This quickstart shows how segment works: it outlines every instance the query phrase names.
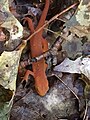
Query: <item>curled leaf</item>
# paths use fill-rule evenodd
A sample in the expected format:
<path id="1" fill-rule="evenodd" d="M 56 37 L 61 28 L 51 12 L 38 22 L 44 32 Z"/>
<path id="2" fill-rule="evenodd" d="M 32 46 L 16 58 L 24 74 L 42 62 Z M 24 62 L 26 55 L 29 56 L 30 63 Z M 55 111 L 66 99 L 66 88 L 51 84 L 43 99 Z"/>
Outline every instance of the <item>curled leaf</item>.
<path id="1" fill-rule="evenodd" d="M 62 72 L 71 73 L 75 73 L 82 74 L 80 73 L 84 74 L 90 81 L 90 58 L 84 58 L 80 57 L 78 58 L 74 61 L 69 59 L 70 58 L 66 58 L 61 64 L 57 65 L 54 69 L 54 71 Z"/>

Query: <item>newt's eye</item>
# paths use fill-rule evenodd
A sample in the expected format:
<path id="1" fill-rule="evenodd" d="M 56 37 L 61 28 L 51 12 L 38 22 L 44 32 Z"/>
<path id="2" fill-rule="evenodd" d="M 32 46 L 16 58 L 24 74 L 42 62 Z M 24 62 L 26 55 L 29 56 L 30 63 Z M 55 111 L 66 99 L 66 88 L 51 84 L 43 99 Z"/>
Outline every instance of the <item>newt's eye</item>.
<path id="1" fill-rule="evenodd" d="M 37 92 L 38 94 L 39 92 L 39 87 L 34 86 L 36 87 L 35 88 Z"/>

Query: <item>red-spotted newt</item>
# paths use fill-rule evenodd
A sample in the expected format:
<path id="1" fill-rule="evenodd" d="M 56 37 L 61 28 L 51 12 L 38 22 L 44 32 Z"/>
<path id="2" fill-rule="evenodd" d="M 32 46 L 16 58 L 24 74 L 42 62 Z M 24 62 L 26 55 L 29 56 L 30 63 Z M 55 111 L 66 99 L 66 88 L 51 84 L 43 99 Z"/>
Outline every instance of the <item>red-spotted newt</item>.
<path id="1" fill-rule="evenodd" d="M 24 77 L 24 80 L 28 80 L 28 75 L 33 75 L 33 76 L 35 80 L 35 87 L 37 92 L 40 96 L 44 96 L 47 92 L 49 88 L 47 77 L 45 73 L 46 69 L 46 66 L 44 58 L 34 63 L 32 63 L 32 71 L 28 70 L 27 69 L 26 73 Z M 43 29 L 37 33 L 30 39 L 30 43 L 31 55 L 32 58 L 40 55 L 44 52 L 48 50 L 48 44 L 46 40 L 42 37 Z M 41 17 L 37 26 L 35 30 L 31 19 L 27 17 L 25 19 L 28 23 L 30 31 L 31 29 L 31 34 L 32 34 L 44 25 L 46 17 L 49 7 L 49 0 L 44 0 L 46 1 L 43 12 L 42 13 Z"/>

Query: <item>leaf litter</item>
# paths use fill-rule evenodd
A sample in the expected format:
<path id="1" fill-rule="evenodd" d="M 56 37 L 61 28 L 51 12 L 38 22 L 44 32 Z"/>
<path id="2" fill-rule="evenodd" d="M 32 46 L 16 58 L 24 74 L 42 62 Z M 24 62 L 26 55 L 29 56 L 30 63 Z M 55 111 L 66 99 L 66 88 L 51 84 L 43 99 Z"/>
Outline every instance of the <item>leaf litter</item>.
<path id="1" fill-rule="evenodd" d="M 24 14 L 22 10 L 17 13 L 15 10 L 16 8 L 15 1 L 12 1 L 9 3 L 8 0 L 5 1 L 1 1 L 0 3 L 4 7 L 0 6 L 0 17 L 1 15 L 0 27 L 5 29 L 8 31 L 9 35 L 8 39 L 6 40 L 4 35 L 7 35 L 1 31 L 1 42 L 5 43 L 1 45 L 2 49 L 0 51 L 1 56 L 0 57 L 0 95 L 1 99 L 0 106 L 0 119 L 8 120 L 8 114 L 11 110 L 11 115 L 10 119 L 13 120 L 15 119 L 20 120 L 37 120 L 35 119 L 42 120 L 47 120 L 52 119 L 50 120 L 61 119 L 71 119 L 69 120 L 80 119 L 89 120 L 90 116 L 90 99 L 90 68 L 90 50 L 89 43 L 90 39 L 89 30 L 90 23 L 89 19 L 90 15 L 90 9 L 89 11 L 90 2 L 87 0 L 81 0 L 75 14 L 70 16 L 70 11 L 59 13 L 53 13 L 57 16 L 52 17 L 50 10 L 47 16 L 48 22 L 43 27 L 47 27 L 44 31 L 44 37 L 48 38 L 50 48 L 52 48 L 52 41 L 56 39 L 58 35 L 63 39 L 63 44 L 59 43 L 61 47 L 57 49 L 57 53 L 55 54 L 51 53 L 48 57 L 47 51 L 45 56 L 47 60 L 48 66 L 47 77 L 51 72 L 51 76 L 48 77 L 49 83 L 50 88 L 48 92 L 44 97 L 41 97 L 35 92 L 33 78 L 29 75 L 29 81 L 25 83 L 19 83 L 19 87 L 18 87 L 15 95 L 16 85 L 16 81 L 18 75 L 20 81 L 25 73 L 25 69 L 29 69 L 19 65 L 22 65 L 18 63 L 23 61 L 23 62 L 26 67 L 30 66 L 26 59 L 32 59 L 27 55 L 28 49 L 27 45 L 25 48 L 26 42 L 21 49 L 17 49 L 19 45 L 20 45 L 22 41 L 22 36 L 25 39 L 29 40 L 33 35 L 27 38 L 29 32 L 26 26 L 22 26 L 20 23 L 24 17 L 29 15 L 35 20 L 34 24 L 36 25 L 38 20 L 38 15 L 40 16 L 41 9 L 39 7 L 35 8 L 34 4 L 41 5 L 42 8 L 42 4 L 35 3 L 35 1 L 24 5 L 26 7 L 24 10 L 28 10 L 28 12 L 24 11 Z M 49 26 L 50 22 L 53 22 L 57 17 L 59 21 L 63 21 L 64 25 L 63 24 L 59 24 L 60 29 L 56 28 L 52 29 Z M 80 88 L 76 88 L 80 83 L 82 89 L 82 96 L 79 95 Z M 54 12 L 54 9 L 59 9 L 53 6 L 54 0 L 51 3 L 51 8 Z M 23 6 L 22 1 L 21 3 L 17 2 L 19 5 Z M 13 100 L 14 96 L 14 101 L 13 108 L 12 106 Z M 77 85 L 76 85 L 75 81 L 79 81 Z M 49 28 L 51 33 L 48 34 Z M 58 77 L 61 73 L 62 73 L 62 76 Z M 10 4 L 10 8 L 11 12 L 9 10 L 9 6 Z M 22 51 L 25 46 L 24 52 Z M 19 73 L 17 72 L 19 67 Z M 23 29 L 24 31 L 24 37 L 23 34 Z M 6 41 L 3 42 L 4 38 Z M 72 0 L 68 2 L 73 2 Z M 11 9 L 12 7 L 15 9 Z M 55 31 L 52 30 L 56 29 Z M 18 13 L 21 12 L 21 14 Z M 50 18 L 51 15 L 51 20 Z"/>

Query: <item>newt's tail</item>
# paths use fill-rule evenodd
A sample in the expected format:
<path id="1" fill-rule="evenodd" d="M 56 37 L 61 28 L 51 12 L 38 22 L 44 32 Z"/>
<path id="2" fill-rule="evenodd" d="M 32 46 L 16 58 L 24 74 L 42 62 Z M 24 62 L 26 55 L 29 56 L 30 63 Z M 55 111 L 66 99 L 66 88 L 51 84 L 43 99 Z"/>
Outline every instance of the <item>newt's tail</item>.
<path id="1" fill-rule="evenodd" d="M 49 1 L 51 0 L 45 0 L 46 4 L 45 2 L 45 6 L 40 19 L 37 27 L 36 26 L 36 30 L 37 30 L 44 25 L 47 14 L 49 7 Z"/>

